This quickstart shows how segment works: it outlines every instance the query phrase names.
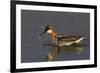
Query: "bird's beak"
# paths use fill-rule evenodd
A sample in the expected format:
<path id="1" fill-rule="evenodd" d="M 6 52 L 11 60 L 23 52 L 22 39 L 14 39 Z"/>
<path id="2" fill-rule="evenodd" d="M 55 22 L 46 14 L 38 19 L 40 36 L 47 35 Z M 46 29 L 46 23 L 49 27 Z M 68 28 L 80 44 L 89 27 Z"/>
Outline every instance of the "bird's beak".
<path id="1" fill-rule="evenodd" d="M 40 35 L 41 36 L 47 32 L 48 30 L 49 29 L 45 29 Z"/>
<path id="2" fill-rule="evenodd" d="M 46 33 L 44 32 L 43 32 L 39 35 L 41 36 Z"/>
<path id="3" fill-rule="evenodd" d="M 49 24 L 48 26 L 45 27 L 45 30 L 39 35 L 41 36 L 47 32 L 50 28 Z"/>

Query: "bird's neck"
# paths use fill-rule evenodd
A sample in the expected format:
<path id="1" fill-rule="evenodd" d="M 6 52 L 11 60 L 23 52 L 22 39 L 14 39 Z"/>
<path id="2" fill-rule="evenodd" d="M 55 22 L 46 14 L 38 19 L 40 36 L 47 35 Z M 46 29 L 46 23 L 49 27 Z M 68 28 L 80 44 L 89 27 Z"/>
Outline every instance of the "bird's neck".
<path id="1" fill-rule="evenodd" d="M 57 42 L 57 33 L 56 32 L 52 30 L 48 30 L 49 33 L 52 39 L 52 42 L 56 44 Z"/>

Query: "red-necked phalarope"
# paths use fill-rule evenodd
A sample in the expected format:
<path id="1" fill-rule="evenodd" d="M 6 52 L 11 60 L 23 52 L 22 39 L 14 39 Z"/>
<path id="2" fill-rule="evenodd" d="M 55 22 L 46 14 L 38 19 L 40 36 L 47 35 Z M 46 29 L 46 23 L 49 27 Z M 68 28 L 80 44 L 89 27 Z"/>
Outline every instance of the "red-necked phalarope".
<path id="1" fill-rule="evenodd" d="M 46 33 L 50 34 L 51 38 L 52 38 L 52 42 L 56 45 L 61 46 L 66 46 L 74 44 L 78 44 L 85 38 L 82 36 L 78 36 L 64 35 L 60 35 L 58 36 L 56 32 L 54 30 L 51 25 L 47 25 L 49 26 L 46 26 L 44 32 L 40 34 L 40 36 L 45 33 L 48 32 Z"/>

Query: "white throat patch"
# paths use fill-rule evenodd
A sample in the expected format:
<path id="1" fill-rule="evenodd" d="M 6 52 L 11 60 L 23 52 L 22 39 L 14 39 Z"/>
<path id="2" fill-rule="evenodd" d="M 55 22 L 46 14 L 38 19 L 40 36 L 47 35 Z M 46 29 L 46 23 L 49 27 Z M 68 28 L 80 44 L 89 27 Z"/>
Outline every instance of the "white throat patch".
<path id="1" fill-rule="evenodd" d="M 48 30 L 47 33 L 51 34 L 53 31 L 52 30 Z"/>

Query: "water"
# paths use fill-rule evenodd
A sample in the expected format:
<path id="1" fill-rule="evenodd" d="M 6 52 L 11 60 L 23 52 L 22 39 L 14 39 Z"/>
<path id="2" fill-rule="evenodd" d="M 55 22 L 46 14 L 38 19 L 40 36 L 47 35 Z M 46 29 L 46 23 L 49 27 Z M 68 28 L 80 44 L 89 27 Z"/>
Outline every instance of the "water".
<path id="1" fill-rule="evenodd" d="M 21 61 L 22 63 L 39 62 L 56 61 L 61 61 L 78 60 L 85 60 L 90 59 L 90 27 L 90 14 L 88 13 L 84 13 L 66 12 L 58 12 L 42 11 L 26 10 L 22 10 L 21 13 Z M 48 25 L 49 24 L 50 24 L 54 27 L 58 34 L 58 35 L 62 34 L 69 35 L 82 35 L 86 38 L 79 44 L 81 45 L 75 45 L 63 47 L 59 47 L 50 45 L 43 45 L 43 41 L 47 44 L 51 44 L 51 40 L 49 36 L 47 35 L 45 35 L 45 37 L 41 39 L 39 39 L 39 34 L 44 31 L 44 27 Z"/>
<path id="2" fill-rule="evenodd" d="M 49 45 L 41 45 L 41 48 L 27 48 L 26 46 L 26 49 L 22 50 L 22 54 L 21 59 L 22 57 L 22 62 L 26 62 L 24 63 L 29 62 L 40 62 L 55 61 L 61 61 L 76 60 L 83 60 L 90 59 L 90 51 L 89 53 L 90 49 L 88 44 L 79 44 L 81 45 L 76 45 L 66 46 L 60 47 Z"/>

